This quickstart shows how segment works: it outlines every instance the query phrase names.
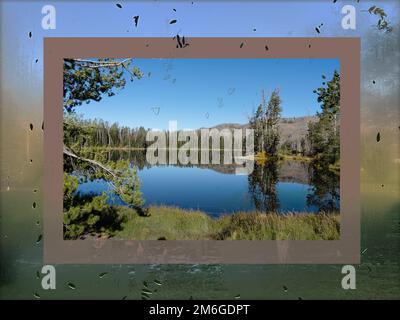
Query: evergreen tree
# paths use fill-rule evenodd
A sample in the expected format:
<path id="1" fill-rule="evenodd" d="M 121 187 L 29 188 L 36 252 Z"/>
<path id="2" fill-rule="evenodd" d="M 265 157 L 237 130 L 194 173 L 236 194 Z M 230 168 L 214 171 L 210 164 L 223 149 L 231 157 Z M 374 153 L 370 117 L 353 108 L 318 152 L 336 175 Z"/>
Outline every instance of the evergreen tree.
<path id="1" fill-rule="evenodd" d="M 278 148 L 280 140 L 280 137 L 278 125 L 280 118 L 280 114 L 282 110 L 281 105 L 281 100 L 279 96 L 278 90 L 274 90 L 267 105 L 265 98 L 264 91 L 262 91 L 262 101 L 253 116 L 249 122 L 250 128 L 254 130 L 254 153 L 257 154 L 264 152 L 270 156 L 276 156 L 278 152 Z"/>
<path id="2" fill-rule="evenodd" d="M 301 150 L 300 151 L 302 156 L 304 156 L 306 153 L 306 139 L 303 137 L 302 136 L 300 142 L 300 146 Z"/>
<path id="3" fill-rule="evenodd" d="M 323 81 L 323 86 L 314 91 L 318 95 L 317 100 L 321 105 L 321 112 L 316 113 L 318 118 L 317 123 L 310 123 L 308 129 L 308 133 L 307 137 L 310 145 L 310 151 L 311 155 L 332 164 L 340 159 L 340 126 L 339 122 L 340 110 L 340 74 L 335 70 L 332 79 L 326 83 Z"/>
<path id="4" fill-rule="evenodd" d="M 265 118 L 264 119 L 265 112 L 263 108 L 263 104 L 260 104 L 257 109 L 253 116 L 250 120 L 250 128 L 254 130 L 254 154 L 257 154 L 263 151 L 263 137 Z"/>
<path id="5" fill-rule="evenodd" d="M 103 96 L 111 96 L 115 95 L 115 89 L 121 89 L 125 87 L 126 81 L 124 75 L 126 70 L 130 75 L 130 80 L 139 79 L 143 76 L 142 72 L 137 68 L 131 66 L 131 59 L 119 60 L 106 58 L 108 59 L 92 59 L 88 60 L 82 59 L 64 59 L 63 71 L 64 81 L 64 89 L 63 93 L 64 99 L 64 110 L 68 112 L 73 112 L 76 106 L 80 106 L 83 102 L 88 103 L 91 101 L 100 101 Z"/>
<path id="6" fill-rule="evenodd" d="M 107 194 L 104 193 L 100 196 L 81 196 L 76 191 L 80 181 L 96 179 L 105 179 L 113 188 L 115 193 L 130 206 L 141 209 L 144 203 L 140 189 L 140 182 L 136 172 L 136 168 L 126 161 L 102 163 L 97 159 L 89 159 L 81 154 L 83 147 L 107 144 L 112 147 L 119 147 L 124 146 L 124 129 L 115 124 L 110 126 L 107 122 L 86 120 L 76 116 L 75 108 L 84 102 L 99 101 L 105 96 L 115 96 L 115 90 L 125 88 L 125 71 L 129 73 L 133 82 L 134 77 L 139 79 L 142 75 L 138 68 L 130 67 L 131 58 L 120 61 L 112 59 L 64 59 L 64 124 L 64 208 L 63 212 L 64 228 L 64 238 L 72 239 L 91 234 L 102 234 L 111 236 L 124 217 L 118 217 L 113 207 L 107 204 Z"/>
<path id="7" fill-rule="evenodd" d="M 265 116 L 266 120 L 264 132 L 264 149 L 266 153 L 270 156 L 275 156 L 277 155 L 280 138 L 278 123 L 280 119 L 282 109 L 281 105 L 281 101 L 278 90 L 274 90 L 271 95 L 268 105 L 266 109 L 266 114 Z"/>

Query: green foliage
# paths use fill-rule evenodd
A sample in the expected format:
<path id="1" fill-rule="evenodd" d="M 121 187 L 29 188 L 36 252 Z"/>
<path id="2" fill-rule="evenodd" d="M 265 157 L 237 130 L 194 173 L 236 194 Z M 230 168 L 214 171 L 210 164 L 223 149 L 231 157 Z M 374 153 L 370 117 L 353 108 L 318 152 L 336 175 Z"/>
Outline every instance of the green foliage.
<path id="1" fill-rule="evenodd" d="M 264 120 L 265 113 L 263 104 L 260 104 L 257 109 L 255 113 L 249 122 L 250 126 L 254 131 L 254 153 L 257 154 L 263 151 L 263 135 L 265 123 L 265 118 Z"/>
<path id="2" fill-rule="evenodd" d="M 125 87 L 126 81 L 124 75 L 124 71 L 129 72 L 131 81 L 135 78 L 141 78 L 142 74 L 138 68 L 130 66 L 130 59 L 120 61 L 113 59 L 108 58 L 104 59 L 94 59 L 90 60 L 78 59 L 64 59 L 64 65 L 63 69 L 64 75 L 64 81 L 63 102 L 64 110 L 68 112 L 73 112 L 76 106 L 80 106 L 83 102 L 88 103 L 91 101 L 100 101 L 104 95 L 110 97 L 115 95 L 115 89 L 121 89 Z"/>
<path id="3" fill-rule="evenodd" d="M 77 152 L 83 148 L 93 147 L 112 148 L 146 148 L 147 146 L 146 137 L 147 131 L 144 127 L 134 128 L 130 128 L 125 126 L 121 126 L 116 123 L 110 124 L 105 121 L 96 119 L 92 120 L 83 119 L 82 117 L 74 113 L 69 114 L 64 114 L 64 119 L 63 123 L 64 129 L 64 144 L 76 152 Z"/>
<path id="4" fill-rule="evenodd" d="M 337 171 L 331 169 L 332 166 L 323 161 L 314 158 L 309 167 L 309 182 L 311 186 L 306 200 L 308 206 L 313 206 L 317 207 L 319 211 L 328 212 L 339 210 L 340 193 L 339 182 L 339 176 Z"/>
<path id="5" fill-rule="evenodd" d="M 270 155 L 276 156 L 277 154 L 280 137 L 278 126 L 279 121 L 281 112 L 282 112 L 281 101 L 278 90 L 274 90 L 271 95 L 266 111 L 266 125 L 264 133 L 264 150 Z"/>
<path id="6" fill-rule="evenodd" d="M 317 95 L 317 100 L 321 105 L 321 112 L 317 112 L 318 121 L 314 123 L 309 123 L 307 138 L 310 146 L 310 155 L 329 164 L 333 164 L 340 160 L 340 123 L 339 119 L 340 113 L 340 74 L 335 70 L 334 73 L 333 78 L 321 87 L 314 91 Z"/>
<path id="7" fill-rule="evenodd" d="M 95 128 L 91 122 L 87 120 L 85 120 L 80 116 L 79 116 L 74 113 L 64 115 L 63 128 L 64 136 L 63 134 L 64 145 L 68 146 L 72 150 L 77 152 L 86 145 L 91 144 L 92 140 L 95 133 Z"/>
<path id="8" fill-rule="evenodd" d="M 107 122 L 93 120 L 85 120 L 75 114 L 75 108 L 85 102 L 100 101 L 104 95 L 110 97 L 116 94 L 116 90 L 124 88 L 126 83 L 126 71 L 130 76 L 131 81 L 142 78 L 142 74 L 138 68 L 131 66 L 131 59 L 120 60 L 105 58 L 107 59 L 64 59 L 64 120 L 63 124 L 64 134 L 64 149 L 76 156 L 64 154 L 64 236 L 69 239 L 73 239 L 91 234 L 102 234 L 110 236 L 119 228 L 121 221 L 116 214 L 115 209 L 107 204 L 107 196 L 104 192 L 101 196 L 80 196 L 76 191 L 79 183 L 86 180 L 103 179 L 113 186 L 116 194 L 129 205 L 140 208 L 144 203 L 140 189 L 140 182 L 137 176 L 135 168 L 126 162 L 110 162 L 106 164 L 102 163 L 103 159 L 88 159 L 82 156 L 84 148 L 90 146 L 131 146 L 133 139 L 140 137 L 139 143 L 143 144 L 146 134 L 144 128 L 133 131 L 126 127 L 119 127 L 117 123 L 110 126 Z M 95 157 L 100 158 L 96 153 Z"/>
<path id="9" fill-rule="evenodd" d="M 251 196 L 257 210 L 261 212 L 276 212 L 279 207 L 279 202 L 277 194 L 276 185 L 278 181 L 278 177 L 279 165 L 277 159 L 271 158 L 261 164 L 255 162 L 253 171 L 248 177 L 249 193 Z"/>
<path id="10" fill-rule="evenodd" d="M 67 239 L 74 239 L 83 236 L 87 234 L 101 231 L 105 232 L 110 230 L 103 226 L 101 224 L 103 216 L 109 209 L 108 205 L 106 204 L 107 196 L 104 192 L 101 196 L 87 197 L 82 197 L 76 194 L 76 192 L 78 185 L 78 177 L 64 173 L 64 213 L 63 217 L 64 227 L 64 237 Z"/>
<path id="11" fill-rule="evenodd" d="M 75 238 L 91 234 L 103 234 L 111 237 L 120 226 L 115 212 L 113 208 L 107 204 L 108 195 L 105 193 L 99 196 L 81 196 L 76 193 L 78 184 L 88 180 L 103 179 L 109 183 L 113 188 L 115 193 L 129 206 L 141 211 L 144 216 L 148 213 L 142 208 L 145 204 L 140 188 L 141 184 L 137 174 L 137 168 L 131 165 L 129 161 L 125 160 L 105 162 L 105 166 L 115 174 L 111 174 L 103 170 L 91 167 L 87 162 L 83 161 L 75 160 L 73 165 L 69 165 L 67 161 L 64 167 L 64 235 L 67 238 Z M 73 175 L 66 172 L 75 173 Z"/>
<path id="12" fill-rule="evenodd" d="M 266 152 L 270 156 L 277 156 L 278 148 L 280 140 L 280 136 L 278 127 L 278 123 L 280 119 L 282 109 L 281 106 L 281 101 L 278 90 L 274 90 L 267 105 L 265 99 L 263 92 L 262 103 L 258 107 L 256 111 L 249 121 L 250 126 L 254 131 L 254 150 L 255 154 Z"/>
<path id="13" fill-rule="evenodd" d="M 116 194 L 128 205 L 132 207 L 139 208 L 144 206 L 145 202 L 143 198 L 142 192 L 140 191 L 141 183 L 138 177 L 136 167 L 133 167 L 128 160 L 121 160 L 117 162 L 114 162 L 112 166 L 109 166 L 113 169 L 116 169 L 118 174 L 118 178 L 112 179 L 115 189 Z"/>
<path id="14" fill-rule="evenodd" d="M 100 220 L 100 215 L 102 214 L 103 210 L 107 208 L 106 202 L 107 194 L 103 194 L 100 196 L 94 197 L 89 201 L 85 202 L 84 204 L 70 207 L 64 211 L 64 216 L 63 220 L 65 229 L 64 236 L 66 238 L 76 238 L 90 232 L 94 231 L 93 228 L 96 223 Z"/>
<path id="15" fill-rule="evenodd" d="M 303 136 L 300 141 L 301 155 L 304 156 L 305 156 L 307 148 L 306 147 L 306 140 Z"/>
<path id="16" fill-rule="evenodd" d="M 78 187 L 78 178 L 74 176 L 68 174 L 64 172 L 63 194 L 64 196 L 64 208 L 70 207 L 73 203 L 73 198 L 76 191 Z"/>

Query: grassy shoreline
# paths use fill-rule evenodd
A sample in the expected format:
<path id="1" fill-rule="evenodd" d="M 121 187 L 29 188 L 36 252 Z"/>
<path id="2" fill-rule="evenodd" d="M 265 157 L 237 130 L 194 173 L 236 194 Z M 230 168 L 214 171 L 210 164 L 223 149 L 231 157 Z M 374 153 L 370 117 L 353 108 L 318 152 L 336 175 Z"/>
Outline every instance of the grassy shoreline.
<path id="1" fill-rule="evenodd" d="M 122 206 L 116 206 L 118 214 L 126 218 L 121 230 L 116 232 L 114 238 L 120 239 L 151 240 L 336 240 L 340 238 L 340 213 L 323 214 L 303 213 L 276 214 L 276 213 L 265 214 L 257 212 L 240 212 L 229 215 L 225 215 L 215 219 L 200 211 L 185 210 L 180 208 L 161 206 L 152 206 L 148 208 L 149 216 L 141 216 L 136 210 Z"/>

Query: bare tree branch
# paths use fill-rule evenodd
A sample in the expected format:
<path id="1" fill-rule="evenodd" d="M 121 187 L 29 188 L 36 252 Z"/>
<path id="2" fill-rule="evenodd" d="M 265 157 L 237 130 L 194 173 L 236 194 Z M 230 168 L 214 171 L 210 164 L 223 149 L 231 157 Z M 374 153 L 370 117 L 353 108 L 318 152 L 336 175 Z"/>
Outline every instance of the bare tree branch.
<path id="1" fill-rule="evenodd" d="M 81 157 L 77 155 L 70 150 L 64 145 L 63 148 L 63 154 L 79 160 L 82 161 L 90 163 L 90 164 L 100 168 L 106 172 L 107 173 L 113 176 L 113 178 L 118 179 L 117 173 L 98 162 L 97 161 Z M 118 193 L 127 195 L 126 194 L 121 187 L 118 188 L 113 182 L 109 181 L 106 182 Z"/>
<path id="2" fill-rule="evenodd" d="M 71 157 L 82 161 L 87 162 L 91 164 L 100 168 L 106 172 L 111 175 L 115 178 L 117 178 L 117 174 L 113 171 L 102 164 L 94 160 L 89 159 L 78 156 L 70 150 L 64 145 L 63 148 L 63 153 Z"/>

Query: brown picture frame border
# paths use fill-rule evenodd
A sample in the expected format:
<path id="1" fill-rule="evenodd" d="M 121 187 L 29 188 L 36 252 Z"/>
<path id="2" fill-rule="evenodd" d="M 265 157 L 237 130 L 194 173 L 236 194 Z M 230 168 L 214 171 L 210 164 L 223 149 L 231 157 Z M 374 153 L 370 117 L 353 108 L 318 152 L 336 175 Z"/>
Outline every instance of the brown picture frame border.
<path id="1" fill-rule="evenodd" d="M 184 48 L 178 47 L 176 39 L 166 38 L 63 38 L 53 37 L 44 39 L 44 212 L 44 258 L 44 262 L 50 264 L 213 264 L 218 263 L 231 264 L 360 264 L 360 38 L 190 38 L 185 41 L 190 44 Z M 175 241 L 99 239 L 63 240 L 63 191 L 62 187 L 63 175 L 63 134 L 62 130 L 63 110 L 63 58 L 89 58 L 105 58 L 200 58 L 302 58 L 306 59 L 321 58 L 340 59 L 341 88 L 341 144 L 340 187 L 341 235 L 339 240 L 269 240 L 257 241 L 235 240 L 220 241 L 216 240 L 189 240 Z"/>

